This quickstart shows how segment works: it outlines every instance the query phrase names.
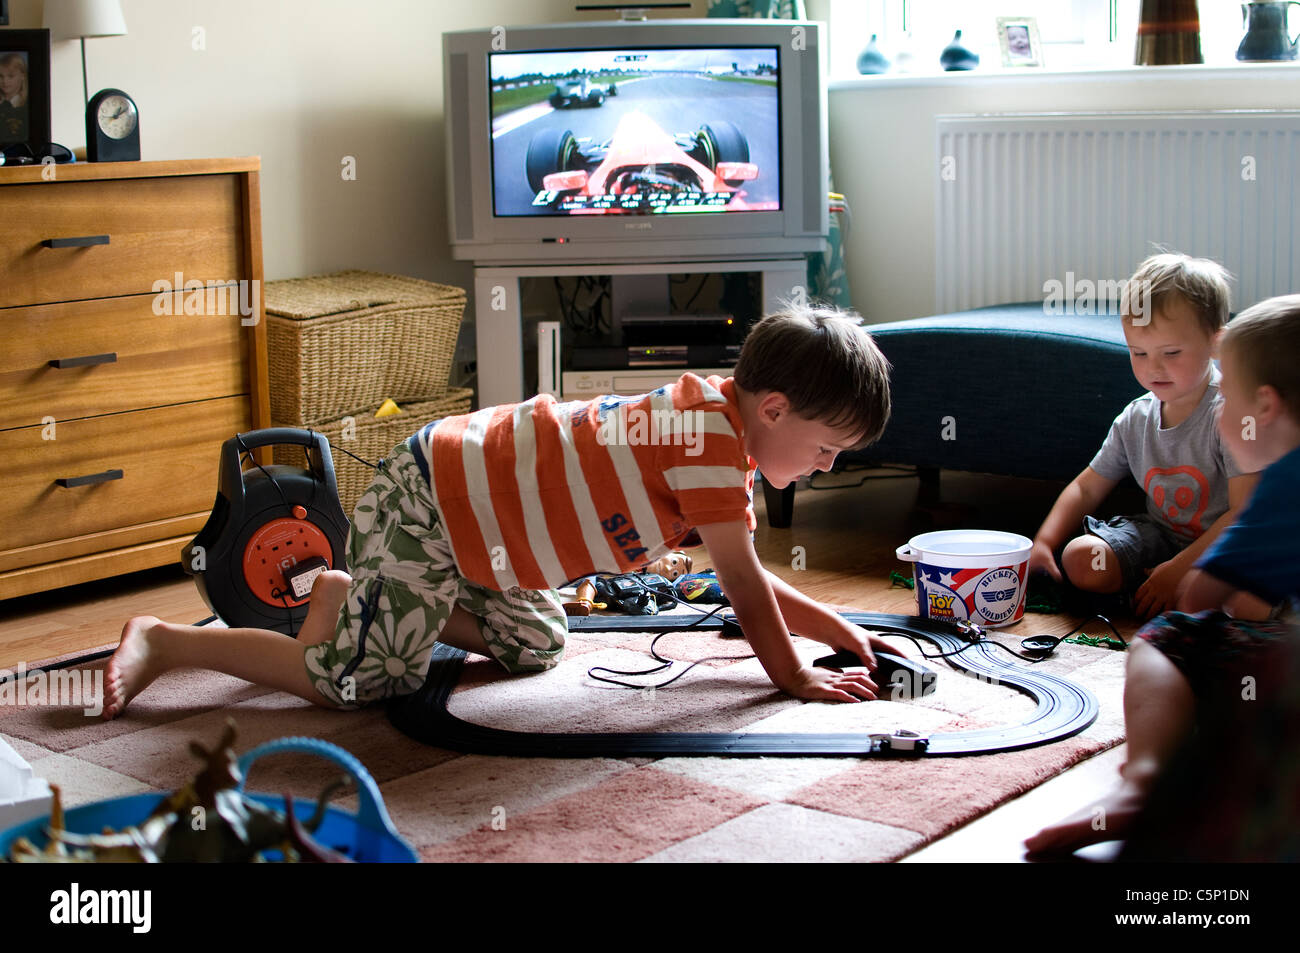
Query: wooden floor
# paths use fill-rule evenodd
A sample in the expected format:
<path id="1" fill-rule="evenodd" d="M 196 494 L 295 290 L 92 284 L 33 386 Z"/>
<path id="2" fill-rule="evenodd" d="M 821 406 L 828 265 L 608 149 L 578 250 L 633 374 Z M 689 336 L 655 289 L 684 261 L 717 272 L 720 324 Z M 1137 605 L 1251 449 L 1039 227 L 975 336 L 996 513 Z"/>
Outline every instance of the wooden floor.
<path id="1" fill-rule="evenodd" d="M 860 471 L 818 475 L 813 484 L 827 489 L 802 488 L 796 493 L 793 526 L 779 530 L 767 526 L 759 493 L 756 547 L 765 566 L 811 596 L 828 603 L 874 611 L 916 614 L 915 598 L 911 590 L 891 585 L 890 574 L 894 569 L 910 576 L 909 566 L 897 560 L 894 550 L 918 533 L 941 528 L 973 527 L 1005 530 L 1032 536 L 1060 490 L 1061 484 L 944 472 L 940 506 L 917 507 L 918 481 L 910 476 L 867 480 L 855 486 L 866 474 Z M 211 615 L 192 580 L 175 566 L 0 602 L 0 670 L 115 643 L 126 620 L 133 615 L 148 614 L 175 621 L 197 621 Z M 1020 860 L 1019 841 L 1048 822 L 1084 806 L 1115 784 L 1123 748 L 1096 757 L 912 856 L 911 861 Z M 1069 616 L 1028 614 L 1021 623 L 1003 632 L 1017 639 L 1040 633 L 1065 634 L 1081 620 Z M 1127 637 L 1135 629 L 1131 621 L 1120 629 Z M 702 549 L 696 569 L 708 566 Z"/>

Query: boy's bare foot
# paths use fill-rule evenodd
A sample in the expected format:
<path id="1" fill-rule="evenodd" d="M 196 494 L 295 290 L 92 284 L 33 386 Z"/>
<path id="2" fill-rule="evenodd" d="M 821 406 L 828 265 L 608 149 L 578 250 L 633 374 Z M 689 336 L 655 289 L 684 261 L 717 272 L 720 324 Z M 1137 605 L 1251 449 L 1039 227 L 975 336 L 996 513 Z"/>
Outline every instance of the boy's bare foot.
<path id="1" fill-rule="evenodd" d="M 332 640 L 335 636 L 339 615 L 345 601 L 351 579 L 349 574 L 341 570 L 329 570 L 322 573 L 315 579 L 311 592 L 309 609 L 297 636 L 299 643 L 305 645 L 313 645 Z"/>
<path id="2" fill-rule="evenodd" d="M 121 713 L 129 702 L 163 672 L 157 661 L 151 642 L 157 632 L 168 625 L 155 617 L 141 616 L 131 619 L 125 624 L 119 645 L 106 666 L 102 718 L 108 721 Z"/>
<path id="3" fill-rule="evenodd" d="M 1082 808 L 1062 821 L 1045 828 L 1025 841 L 1027 852 L 1032 855 L 1069 853 L 1091 844 L 1125 838 L 1146 799 L 1147 789 L 1126 779 L 1118 787 L 1094 804 Z"/>

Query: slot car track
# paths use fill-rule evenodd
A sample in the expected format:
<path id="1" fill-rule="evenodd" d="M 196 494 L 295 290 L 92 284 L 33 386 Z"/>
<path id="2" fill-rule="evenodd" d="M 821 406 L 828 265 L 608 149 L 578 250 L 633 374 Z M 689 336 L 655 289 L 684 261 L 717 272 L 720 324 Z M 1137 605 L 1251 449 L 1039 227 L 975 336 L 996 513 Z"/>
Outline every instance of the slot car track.
<path id="1" fill-rule="evenodd" d="M 842 613 L 845 619 L 877 633 L 909 635 L 930 642 L 946 653 L 968 645 L 966 651 L 944 660 L 961 672 L 1017 690 L 1037 702 L 1037 709 L 1021 723 L 991 728 L 930 734 L 928 749 L 923 752 L 883 750 L 865 733 L 686 733 L 664 732 L 526 733 L 468 723 L 449 712 L 446 703 L 460 676 L 466 653 L 437 642 L 426 681 L 420 691 L 388 703 L 389 720 L 403 733 L 422 743 L 469 753 L 530 757 L 687 757 L 698 756 L 771 757 L 882 756 L 905 757 L 962 756 L 1023 749 L 1062 740 L 1086 729 L 1098 717 L 1098 701 L 1088 690 L 1064 678 L 1007 661 L 982 639 L 979 628 L 894 614 L 872 613 Z M 720 630 L 724 621 L 716 617 L 691 626 L 686 616 L 570 617 L 571 632 Z"/>

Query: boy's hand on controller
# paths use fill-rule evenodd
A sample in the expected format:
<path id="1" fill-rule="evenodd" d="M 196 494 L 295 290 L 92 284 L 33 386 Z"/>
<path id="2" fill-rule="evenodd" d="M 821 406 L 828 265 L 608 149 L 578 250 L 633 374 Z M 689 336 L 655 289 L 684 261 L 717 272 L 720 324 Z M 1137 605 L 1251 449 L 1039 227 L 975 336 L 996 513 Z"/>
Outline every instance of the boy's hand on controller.
<path id="1" fill-rule="evenodd" d="M 1045 542 L 1035 540 L 1031 549 L 1029 561 L 1029 571 L 1031 575 L 1036 572 L 1044 572 L 1059 583 L 1063 582 L 1062 574 L 1058 567 L 1051 547 Z"/>
<path id="2" fill-rule="evenodd" d="M 1175 607 L 1177 600 L 1177 589 L 1185 573 L 1170 560 L 1144 571 L 1148 578 L 1138 589 L 1134 597 L 1134 610 L 1140 617 L 1149 618 Z"/>
<path id="3" fill-rule="evenodd" d="M 874 700 L 877 696 L 878 687 L 865 672 L 842 672 L 834 669 L 814 668 L 804 666 L 796 671 L 787 683 L 779 686 L 785 692 L 795 697 L 807 700 L 854 702 L 865 700 Z"/>
<path id="4" fill-rule="evenodd" d="M 877 663 L 875 652 L 879 650 L 889 652 L 896 651 L 888 643 L 876 636 L 870 635 L 860 627 L 851 624 L 844 630 L 836 633 L 826 640 L 826 644 L 838 651 L 846 650 L 857 655 L 868 669 L 875 670 Z"/>

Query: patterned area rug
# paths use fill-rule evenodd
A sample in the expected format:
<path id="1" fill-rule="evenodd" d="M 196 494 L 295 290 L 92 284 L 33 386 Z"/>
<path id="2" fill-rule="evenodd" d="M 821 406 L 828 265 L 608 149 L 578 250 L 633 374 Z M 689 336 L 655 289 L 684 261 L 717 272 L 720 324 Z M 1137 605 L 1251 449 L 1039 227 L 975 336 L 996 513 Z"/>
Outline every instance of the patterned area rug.
<path id="1" fill-rule="evenodd" d="M 238 751 L 286 735 L 316 736 L 355 753 L 376 779 L 398 831 L 429 861 L 894 861 L 1122 740 L 1123 653 L 1066 644 L 1044 668 L 1073 678 L 1099 697 L 1101 716 L 1086 732 L 1064 741 L 1023 751 L 969 757 L 904 760 L 821 758 L 522 759 L 467 755 L 420 745 L 394 730 L 380 707 L 353 713 L 332 712 L 224 675 L 191 671 L 168 673 L 137 699 L 120 719 L 106 724 L 72 707 L 0 705 L 0 731 L 41 776 L 63 787 L 67 806 L 119 795 L 175 788 L 191 776 L 197 765 L 186 749 L 193 738 L 210 745 L 229 716 L 239 725 Z M 526 731 L 721 731 L 870 732 L 904 727 L 930 733 L 1019 722 L 1034 706 L 1018 692 L 961 676 L 937 660 L 938 691 L 920 700 L 853 704 L 802 703 L 775 691 L 755 659 L 703 663 L 666 690 L 628 690 L 588 679 L 592 665 L 628 670 L 650 668 L 648 634 L 571 634 L 565 660 L 549 674 L 510 678 L 493 662 L 471 658 L 449 707 L 457 716 L 483 725 Z M 334 774 L 327 762 L 282 754 L 254 766 L 247 788 L 312 797 Z M 660 654 L 687 662 L 705 655 L 747 655 L 746 644 L 710 633 L 675 633 L 659 641 Z M 798 651 L 808 662 L 828 651 L 820 644 L 797 639 Z M 906 655 L 917 652 L 906 640 L 892 639 Z"/>

